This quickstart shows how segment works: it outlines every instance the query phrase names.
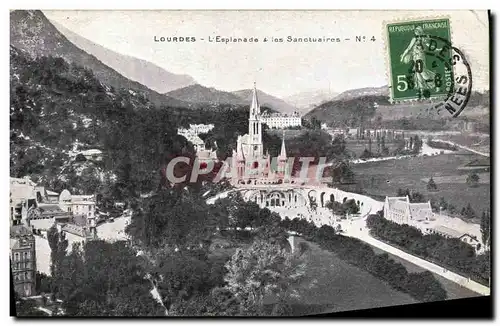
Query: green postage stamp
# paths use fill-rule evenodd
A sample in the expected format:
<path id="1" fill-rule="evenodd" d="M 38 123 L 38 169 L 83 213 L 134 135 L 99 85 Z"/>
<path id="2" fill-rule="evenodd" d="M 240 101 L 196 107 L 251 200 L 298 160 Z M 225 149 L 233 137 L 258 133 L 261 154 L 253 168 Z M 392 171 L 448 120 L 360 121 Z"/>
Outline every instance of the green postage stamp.
<path id="1" fill-rule="evenodd" d="M 450 24 L 448 17 L 441 19 L 403 21 L 385 24 L 387 39 L 390 91 L 392 100 L 397 101 L 437 98 L 446 98 L 453 90 L 453 69 Z"/>

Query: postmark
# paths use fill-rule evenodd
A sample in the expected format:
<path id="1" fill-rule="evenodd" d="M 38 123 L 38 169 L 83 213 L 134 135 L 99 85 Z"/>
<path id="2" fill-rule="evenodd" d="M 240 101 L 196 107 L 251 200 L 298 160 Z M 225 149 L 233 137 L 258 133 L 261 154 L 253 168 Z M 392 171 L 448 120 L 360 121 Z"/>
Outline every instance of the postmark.
<path id="1" fill-rule="evenodd" d="M 448 18 L 416 20 L 386 24 L 390 86 L 391 100 L 396 101 L 419 100 L 437 100 L 438 104 L 429 104 L 439 112 L 444 109 L 455 117 L 459 115 L 467 104 L 472 88 L 472 77 L 469 64 L 461 51 L 452 45 L 451 40 L 450 22 Z"/>

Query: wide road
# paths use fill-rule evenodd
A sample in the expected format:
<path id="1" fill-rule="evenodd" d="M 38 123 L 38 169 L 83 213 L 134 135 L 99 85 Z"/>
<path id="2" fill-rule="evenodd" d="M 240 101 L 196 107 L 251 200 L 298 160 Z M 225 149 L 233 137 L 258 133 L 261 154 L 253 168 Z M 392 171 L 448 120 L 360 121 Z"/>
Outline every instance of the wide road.
<path id="1" fill-rule="evenodd" d="M 453 272 L 447 270 L 440 266 L 415 256 L 410 254 L 372 237 L 369 232 L 364 218 L 345 225 L 344 226 L 345 235 L 357 238 L 371 245 L 408 261 L 422 268 L 430 271 L 454 282 L 473 291 L 482 295 L 490 295 L 490 288 Z"/>

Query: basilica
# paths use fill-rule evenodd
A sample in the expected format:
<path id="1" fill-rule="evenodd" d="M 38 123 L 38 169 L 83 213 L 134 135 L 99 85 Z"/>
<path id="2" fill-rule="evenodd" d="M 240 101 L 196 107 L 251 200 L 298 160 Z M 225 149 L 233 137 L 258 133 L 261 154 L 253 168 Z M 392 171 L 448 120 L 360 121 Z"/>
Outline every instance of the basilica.
<path id="1" fill-rule="evenodd" d="M 256 86 L 254 82 L 253 94 L 251 105 L 249 110 L 248 129 L 248 133 L 242 136 L 238 136 L 236 148 L 232 154 L 232 162 L 233 174 L 230 182 L 235 185 L 258 184 L 266 184 L 281 183 L 290 178 L 290 169 L 287 163 L 287 159 L 284 135 L 283 136 L 280 154 L 277 158 L 272 158 L 267 151 L 264 155 L 262 136 L 262 126 L 263 120 L 258 99 Z"/>

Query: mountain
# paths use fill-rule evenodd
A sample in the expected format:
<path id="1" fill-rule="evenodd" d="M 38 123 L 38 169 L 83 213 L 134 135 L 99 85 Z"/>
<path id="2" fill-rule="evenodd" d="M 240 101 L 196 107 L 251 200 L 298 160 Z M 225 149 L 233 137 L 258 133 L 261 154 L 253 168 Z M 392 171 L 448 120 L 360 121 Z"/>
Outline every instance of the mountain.
<path id="1" fill-rule="evenodd" d="M 190 76 L 171 73 L 153 63 L 130 56 L 120 54 L 95 43 L 75 33 L 52 20 L 51 22 L 65 37 L 79 48 L 92 55 L 108 66 L 112 68 L 124 76 L 140 83 L 159 93 L 166 93 L 170 91 L 188 86 L 196 83 L 194 79 Z"/>
<path id="2" fill-rule="evenodd" d="M 291 105 L 282 99 L 276 97 L 268 94 L 260 90 L 257 90 L 260 105 L 265 107 L 269 107 L 281 113 L 291 114 L 298 109 Z M 253 90 L 251 89 L 245 89 L 243 90 L 233 91 L 232 93 L 236 95 L 242 99 L 246 103 L 251 103 Z"/>
<path id="3" fill-rule="evenodd" d="M 290 96 L 284 98 L 285 101 L 294 105 L 297 107 L 297 111 L 303 114 L 305 114 L 311 110 L 315 107 L 325 102 L 334 98 L 339 93 L 330 92 L 332 91 L 324 89 L 322 90 L 314 90 L 306 91 L 294 94 Z"/>
<path id="4" fill-rule="evenodd" d="M 10 43 L 18 49 L 26 51 L 30 55 L 35 57 L 48 56 L 60 57 L 70 63 L 90 69 L 100 81 L 115 88 L 123 88 L 139 92 L 156 105 L 160 105 L 174 107 L 189 107 L 190 105 L 159 93 L 135 81 L 130 80 L 102 62 L 94 56 L 89 54 L 72 43 L 47 19 L 41 11 L 37 11 L 16 10 L 10 12 Z"/>
<path id="5" fill-rule="evenodd" d="M 375 115 L 377 105 L 388 105 L 389 101 L 387 95 L 363 95 L 365 96 L 356 97 L 346 96 L 343 98 L 336 97 L 334 100 L 323 103 L 306 114 L 305 118 L 310 119 L 314 118 L 337 127 L 353 126 L 357 126 L 364 122 L 372 119 Z"/>
<path id="6" fill-rule="evenodd" d="M 336 96 L 333 100 L 346 100 L 353 99 L 358 97 L 367 96 L 382 96 L 389 97 L 389 87 L 387 86 L 377 87 L 379 88 L 372 87 L 362 88 L 345 91 Z"/>
<path id="7" fill-rule="evenodd" d="M 214 88 L 210 88 L 203 86 L 199 84 L 195 84 L 168 92 L 166 95 L 177 99 L 182 101 L 194 103 L 205 104 L 221 104 L 244 105 L 249 105 L 250 101 L 245 101 L 240 97 L 230 92 L 221 91 Z"/>
<path id="8" fill-rule="evenodd" d="M 184 137 L 177 135 L 177 127 L 185 126 L 196 118 L 208 120 L 198 111 L 172 107 L 168 110 L 160 110 L 140 94 L 128 89 L 110 87 L 97 78 L 90 70 L 68 62 L 59 57 L 33 57 L 26 51 L 10 46 L 10 176 L 15 177 L 31 176 L 33 180 L 53 190 L 60 191 L 65 188 L 86 193 L 93 193 L 106 182 L 106 177 L 117 180 L 116 185 L 124 184 L 142 193 L 150 191 L 158 186 L 159 169 L 168 157 L 193 154 L 194 150 Z M 104 156 L 101 162 L 75 160 L 75 153 L 83 149 L 100 149 Z"/>

